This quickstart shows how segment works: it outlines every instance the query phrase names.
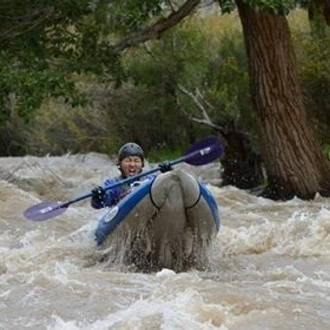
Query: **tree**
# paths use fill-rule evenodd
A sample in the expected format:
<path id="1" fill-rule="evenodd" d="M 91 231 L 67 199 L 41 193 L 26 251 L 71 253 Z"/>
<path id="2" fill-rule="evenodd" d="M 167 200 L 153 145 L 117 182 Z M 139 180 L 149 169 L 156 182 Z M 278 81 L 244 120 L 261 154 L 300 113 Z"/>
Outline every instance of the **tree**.
<path id="1" fill-rule="evenodd" d="M 114 80 L 121 76 L 122 71 L 118 56 L 109 43 L 101 38 L 100 26 L 95 23 L 94 9 L 89 0 L 59 1 L 52 1 L 48 0 L 37 2 L 30 0 L 15 0 L 11 1 L 0 1 L 0 101 L 0 135 L 3 143 L 0 149 L 0 154 L 6 155 L 19 152 L 23 143 L 20 143 L 20 133 L 24 124 L 28 123 L 33 111 L 39 107 L 44 100 L 50 97 L 62 98 L 73 106 L 86 103 L 87 99 L 75 83 L 75 76 L 85 73 L 94 74 L 103 79 Z"/>
<path id="2" fill-rule="evenodd" d="M 284 16 L 271 14 L 262 11 L 256 12 L 241 0 L 236 0 L 243 27 L 246 45 L 250 66 L 251 91 L 258 115 L 259 124 L 262 147 L 262 156 L 266 166 L 268 181 L 268 186 L 263 195 L 276 199 L 289 199 L 296 195 L 304 199 L 314 198 L 316 191 L 329 196 L 330 171 L 328 163 L 324 158 L 320 147 L 310 127 L 306 116 L 298 73 L 296 60 L 287 21 Z"/>

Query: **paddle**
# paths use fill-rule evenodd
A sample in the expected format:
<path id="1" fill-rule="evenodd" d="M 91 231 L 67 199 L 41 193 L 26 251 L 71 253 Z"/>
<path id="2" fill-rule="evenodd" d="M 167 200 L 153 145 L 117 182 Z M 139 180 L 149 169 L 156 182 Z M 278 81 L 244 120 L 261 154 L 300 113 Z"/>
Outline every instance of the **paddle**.
<path id="1" fill-rule="evenodd" d="M 183 156 L 168 163 L 172 166 L 182 162 L 197 166 L 203 165 L 212 162 L 220 156 L 222 152 L 222 145 L 219 139 L 214 137 L 209 137 L 194 144 L 193 143 Z M 43 221 L 57 216 L 65 212 L 68 207 L 72 204 L 83 200 L 92 197 L 92 192 L 63 203 L 51 201 L 45 201 L 37 204 L 25 210 L 24 215 L 28 220 L 37 221 Z M 133 182 L 144 176 L 149 175 L 159 170 L 159 166 L 147 171 L 128 178 L 105 188 L 105 190 L 112 189 L 123 184 Z"/>

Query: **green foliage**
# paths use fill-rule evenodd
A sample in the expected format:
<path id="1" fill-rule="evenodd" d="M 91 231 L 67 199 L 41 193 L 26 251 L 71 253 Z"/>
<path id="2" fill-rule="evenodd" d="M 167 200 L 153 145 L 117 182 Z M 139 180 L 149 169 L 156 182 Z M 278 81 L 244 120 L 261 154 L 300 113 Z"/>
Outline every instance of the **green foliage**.
<path id="1" fill-rule="evenodd" d="M 252 9 L 256 11 L 261 11 L 272 14 L 281 15 L 289 15 L 290 11 L 296 8 L 303 1 L 297 0 L 244 0 L 242 1 Z M 221 9 L 223 13 L 231 13 L 235 8 L 235 0 L 218 0 Z"/>
<path id="2" fill-rule="evenodd" d="M 145 23 L 149 21 L 152 16 L 157 16 L 162 12 L 162 7 L 167 1 L 151 0 L 144 1 L 124 0 L 116 0 L 108 3 L 106 10 L 103 17 L 99 16 L 99 17 L 111 30 L 124 34 L 134 31 L 144 26 Z"/>
<path id="3" fill-rule="evenodd" d="M 255 116 L 252 104 L 250 98 L 249 85 L 248 66 L 243 39 L 241 34 L 237 31 L 226 33 L 221 40 L 221 45 L 218 46 L 218 56 L 211 66 L 208 74 L 206 83 L 209 87 L 207 94 L 209 96 L 208 100 L 213 106 L 215 110 L 212 113 L 212 118 L 219 121 L 232 120 L 239 122 L 251 130 L 255 130 Z"/>
<path id="4" fill-rule="evenodd" d="M 29 129 L 25 132 L 29 137 L 25 136 L 29 150 L 34 153 L 42 154 L 49 153 L 56 154 L 92 150 L 101 152 L 112 151 L 122 143 L 131 140 L 139 142 L 156 161 L 159 155 L 163 158 L 176 152 L 183 152 L 188 144 L 206 135 L 212 134 L 210 127 L 194 123 L 188 119 L 187 114 L 201 119 L 201 113 L 193 98 L 183 93 L 180 85 L 193 94 L 200 91 L 204 98 L 203 102 L 212 120 L 216 123 L 229 119 L 252 122 L 253 111 L 250 106 L 246 59 L 242 36 L 236 28 L 230 33 L 229 29 L 231 20 L 212 17 L 212 23 L 207 19 L 191 20 L 167 33 L 162 39 L 151 42 L 126 54 L 122 61 L 126 73 L 129 79 L 116 89 L 111 88 L 100 93 L 101 84 L 98 88 L 86 81 L 81 86 L 99 100 L 91 107 L 70 109 L 60 103 L 55 103 L 60 114 L 46 103 L 30 119 Z M 219 26 L 222 26 L 223 33 L 219 34 Z"/>
<path id="5" fill-rule="evenodd" d="M 183 147 L 200 137 L 212 134 L 210 127 L 195 123 L 188 119 L 188 115 L 198 118 L 202 118 L 200 110 L 192 97 L 183 93 L 180 87 L 181 86 L 194 95 L 198 89 L 204 97 L 204 105 L 214 123 L 230 120 L 242 121 L 246 119 L 246 125 L 251 128 L 255 126 L 254 113 L 250 102 L 247 69 L 247 63 L 242 35 L 237 30 L 225 32 L 229 25 L 225 18 L 223 23 L 224 31 L 220 36 L 216 27 L 211 32 L 212 25 L 206 23 L 206 19 L 191 20 L 167 33 L 161 40 L 151 42 L 146 46 L 129 53 L 124 60 L 126 70 L 130 80 L 119 89 L 109 91 L 106 97 L 106 108 L 115 125 L 114 131 L 123 141 L 132 140 L 139 142 L 153 155 L 166 150 L 170 153 Z M 221 16 L 216 19 L 221 21 Z"/>
<path id="6" fill-rule="evenodd" d="M 67 102 L 71 101 L 73 105 L 79 104 L 83 104 L 85 100 L 83 94 L 79 93 L 75 86 L 73 81 L 59 71 L 50 68 L 46 68 L 42 62 L 36 61 L 29 66 L 18 62 L 14 65 L 10 65 L 10 60 L 5 52 L 0 52 L 0 64 L 2 68 L 0 72 L 0 89 L 3 92 L 0 105 L 4 110 L 8 95 L 14 95 L 14 106 L 18 109 L 17 114 L 26 121 L 29 119 L 31 112 L 39 107 L 44 99 L 50 97 L 64 97 Z M 4 111 L 0 117 L 0 123 L 11 119 L 10 111 L 6 112 Z"/>
<path id="7" fill-rule="evenodd" d="M 1 48 L 0 61 L 1 70 L 0 75 L 0 106 L 4 111 L 0 111 L 0 134 L 8 123 L 13 130 L 17 122 L 13 115 L 20 116 L 27 122 L 33 117 L 33 112 L 41 106 L 42 102 L 52 97 L 61 98 L 73 106 L 81 105 L 87 100 L 78 83 L 87 74 L 89 79 L 96 79 L 101 82 L 117 87 L 127 79 L 120 57 L 114 50 L 113 46 L 118 39 L 119 33 L 127 33 L 142 27 L 154 17 L 159 17 L 163 9 L 174 4 L 167 1 L 151 0 L 146 1 L 120 0 L 72 0 L 68 1 L 50 0 L 35 1 L 31 0 L 24 1 L 14 0 L 0 2 L 0 44 Z"/>
<path id="8" fill-rule="evenodd" d="M 161 40 L 149 43 L 147 48 L 142 47 L 135 50 L 125 57 L 125 66 L 127 73 L 132 79 L 117 91 L 111 91 L 110 97 L 111 101 L 107 105 L 109 112 L 117 123 L 117 133 L 125 140 L 134 140 L 140 142 L 148 150 L 152 152 L 162 149 L 176 150 L 180 147 L 179 142 L 183 145 L 192 138 L 193 130 L 192 125 L 177 104 L 178 82 L 188 82 L 190 87 L 194 81 L 200 80 L 199 76 L 205 71 L 205 67 L 209 61 L 209 56 L 205 51 L 201 51 L 206 45 L 201 34 L 197 37 L 197 33 L 181 28 L 166 34 Z"/>
<path id="9" fill-rule="evenodd" d="M 92 111 L 94 118 L 87 121 L 94 125 L 82 125 L 86 121 L 76 120 L 72 123 L 74 117 L 87 118 L 80 109 L 78 115 L 76 110 L 70 110 L 76 115 L 64 114 L 55 120 L 56 112 L 47 107 L 43 107 L 33 118 L 29 132 L 34 137 L 29 139 L 29 147 L 33 152 L 42 154 L 48 152 L 57 153 L 90 149 L 102 152 L 108 148 L 114 148 L 107 143 L 92 143 L 92 141 L 111 141 L 117 146 L 131 139 L 142 144 L 152 157 L 171 155 L 177 151 L 183 151 L 186 146 L 200 137 L 210 134 L 210 127 L 193 124 L 182 110 L 184 109 L 197 117 L 201 116 L 190 98 L 184 97 L 178 88 L 178 84 L 183 85 L 193 92 L 197 86 L 206 96 L 210 87 L 214 88 L 217 83 L 212 67 L 215 58 L 219 57 L 216 45 L 221 42 L 212 36 L 207 37 L 208 27 L 194 21 L 168 33 L 164 39 L 150 43 L 148 49 L 142 47 L 127 54 L 123 61 L 127 75 L 131 78 L 119 88 L 100 93 L 88 84 L 84 84 L 99 100 Z M 100 130 L 93 129 L 98 120 L 100 124 Z M 42 137 L 42 143 L 34 143 L 37 139 Z M 78 135 L 78 124 L 82 126 Z M 230 83 L 235 84 L 235 79 Z"/>
<path id="10" fill-rule="evenodd" d="M 273 14 L 284 15 L 288 15 L 290 11 L 291 10 L 295 8 L 297 4 L 297 0 L 247 0 L 245 1 L 252 9 L 260 11 L 259 10 L 267 12 Z"/>
<path id="11" fill-rule="evenodd" d="M 20 144 L 22 140 L 19 133 L 14 133 L 22 119 L 27 123 L 33 116 L 33 112 L 37 110 L 46 99 L 53 98 L 61 98 L 72 106 L 76 106 L 86 104 L 87 98 L 76 83 L 86 74 L 91 78 L 95 77 L 101 81 L 114 82 L 117 86 L 125 77 L 118 54 L 113 51 L 111 40 L 102 38 L 102 26 L 96 24 L 93 9 L 88 0 L 53 1 L 45 0 L 36 2 L 31 0 L 23 1 L 3 1 L 0 5 L 1 18 L 0 23 L 0 109 L 0 133 L 10 131 L 15 144 Z"/>
<path id="12" fill-rule="evenodd" d="M 299 64 L 304 92 L 304 98 L 308 115 L 323 144 L 328 144 L 330 137 L 330 132 L 329 128 L 330 124 L 330 68 L 329 64 L 330 52 L 329 46 L 330 42 L 330 32 L 326 35 L 322 35 L 322 37 L 316 37 L 315 34 L 307 34 L 300 31 L 295 31 L 295 42 L 297 50 Z"/>
<path id="13" fill-rule="evenodd" d="M 1 6 L 0 40 L 1 52 L 0 56 L 1 74 L 0 107 L 4 107 L 10 95 L 14 95 L 19 112 L 27 119 L 31 111 L 38 108 L 43 100 L 49 97 L 63 97 L 74 106 L 82 103 L 83 98 L 75 84 L 74 75 L 82 73 L 93 74 L 103 80 L 118 82 L 124 77 L 119 58 L 108 41 L 100 38 L 100 26 L 96 25 L 88 1 L 48 1 L 44 0 L 37 3 L 33 1 L 13 1 Z M 1 117 L 0 121 L 4 121 L 7 118 Z"/>
<path id="14" fill-rule="evenodd" d="M 227 14 L 232 12 L 236 7 L 235 2 L 234 0 L 218 0 L 219 5 L 223 14 L 227 13 Z"/>

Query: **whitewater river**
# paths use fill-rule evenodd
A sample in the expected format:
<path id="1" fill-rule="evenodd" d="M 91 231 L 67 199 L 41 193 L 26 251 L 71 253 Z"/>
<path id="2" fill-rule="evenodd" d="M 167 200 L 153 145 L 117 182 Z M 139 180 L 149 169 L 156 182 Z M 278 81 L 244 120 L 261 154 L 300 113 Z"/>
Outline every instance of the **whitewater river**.
<path id="1" fill-rule="evenodd" d="M 217 200 L 221 215 L 222 225 L 210 254 L 209 268 L 204 271 L 191 270 L 187 272 L 177 273 L 165 269 L 155 273 L 134 273 L 120 264 L 110 265 L 97 261 L 98 253 L 93 238 L 99 211 L 91 209 L 88 200 L 73 204 L 61 216 L 39 223 L 26 220 L 22 215 L 25 209 L 44 200 L 55 200 L 66 201 L 87 193 L 107 176 L 117 174 L 117 169 L 108 157 L 97 154 L 89 154 L 84 156 L 0 158 L 0 330 L 37 329 L 61 330 L 146 329 L 245 329 L 330 329 L 330 199 L 318 197 L 313 201 L 306 202 L 296 199 L 286 202 L 276 202 L 256 197 L 233 187 L 219 188 L 212 184 L 208 185 Z M 217 174 L 213 165 L 189 169 L 202 179 L 214 183 Z"/>

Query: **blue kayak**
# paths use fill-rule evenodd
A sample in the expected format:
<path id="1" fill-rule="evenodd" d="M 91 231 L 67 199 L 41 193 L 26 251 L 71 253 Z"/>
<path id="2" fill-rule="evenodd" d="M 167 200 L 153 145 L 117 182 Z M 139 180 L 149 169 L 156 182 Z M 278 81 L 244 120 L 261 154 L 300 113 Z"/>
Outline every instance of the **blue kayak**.
<path id="1" fill-rule="evenodd" d="M 220 218 L 216 201 L 207 187 L 192 175 L 181 169 L 174 170 L 157 176 L 152 180 L 145 180 L 114 207 L 103 210 L 95 234 L 97 245 L 106 247 L 112 243 L 120 244 L 125 240 L 130 241 L 128 249 L 132 250 L 133 242 L 138 241 L 135 245 L 135 250 L 138 250 L 144 261 L 152 255 L 153 263 L 157 262 L 160 267 L 173 268 L 173 259 L 177 265 L 179 259 L 194 261 L 205 258 L 205 251 L 216 236 L 220 226 Z"/>

